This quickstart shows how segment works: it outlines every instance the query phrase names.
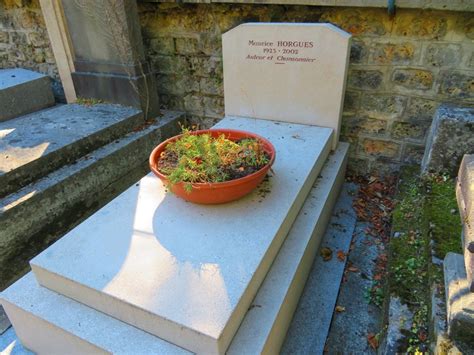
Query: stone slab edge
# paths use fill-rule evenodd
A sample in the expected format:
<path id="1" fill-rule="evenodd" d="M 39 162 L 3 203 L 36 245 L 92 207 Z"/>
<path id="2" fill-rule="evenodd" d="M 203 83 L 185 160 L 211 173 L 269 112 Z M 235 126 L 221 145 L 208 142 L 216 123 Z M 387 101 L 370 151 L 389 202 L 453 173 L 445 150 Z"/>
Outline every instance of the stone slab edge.
<path id="1" fill-rule="evenodd" d="M 172 354 L 188 354 L 188 352 L 154 336 L 124 323 L 86 306 L 38 285 L 31 272 L 17 283 L 0 295 L 0 299 L 11 319 L 22 343 L 30 349 L 43 350 L 47 353 L 67 351 L 80 354 L 89 352 L 94 349 L 96 353 L 107 353 L 111 352 L 116 354 L 139 353 L 148 353 L 161 349 L 161 353 Z M 266 327 L 273 327 L 273 323 L 268 323 L 268 319 L 281 320 L 278 315 L 286 313 L 284 309 L 292 306 L 291 304 L 281 307 L 275 306 L 275 301 L 259 294 L 273 295 L 273 286 L 284 290 L 277 280 L 267 276 L 268 281 L 263 284 L 256 299 L 264 299 L 272 303 L 273 307 L 266 307 L 265 303 L 261 303 L 262 309 L 271 308 L 276 314 L 270 314 L 263 323 Z M 333 191 L 338 191 L 334 187 L 339 184 L 334 179 L 344 177 L 344 172 L 335 170 L 331 176 L 324 167 L 321 174 L 323 178 L 316 183 L 314 190 L 318 189 L 324 193 L 329 189 L 326 185 L 318 185 L 323 181 L 324 177 L 328 176 L 329 181 L 324 183 L 332 184 Z M 347 148 L 343 146 L 339 156 L 334 155 L 334 166 L 342 168 L 345 164 Z M 30 336 L 35 337 L 36 333 L 40 334 L 40 342 L 41 349 L 35 347 L 31 340 Z M 278 278 L 287 272 L 279 269 L 270 273 Z M 275 262 L 271 269 L 278 266 L 286 268 L 285 259 L 280 263 Z M 280 252 L 282 253 L 292 246 L 286 241 Z M 56 339 L 59 341 L 43 343 L 41 339 Z M 306 211 L 307 203 L 297 217 L 302 217 Z M 267 328 L 262 332 L 269 335 L 273 330 Z M 107 329 L 108 333 L 97 332 L 96 329 Z M 284 332 L 281 339 L 276 338 L 276 342 L 282 342 L 284 338 Z M 260 339 L 259 345 L 265 344 L 264 340 Z M 292 238 L 296 242 L 302 242 L 297 238 Z M 18 317 L 10 314 L 21 313 Z M 66 338 L 58 338 L 66 333 Z M 319 201 L 314 201 L 317 208 Z M 287 278 L 286 282 L 293 280 Z M 234 344 L 230 346 L 235 350 Z M 235 339 L 239 338 L 238 332 Z M 248 312 L 246 317 L 252 313 Z"/>
<path id="2" fill-rule="evenodd" d="M 15 169 L 0 175 L 0 196 L 5 196 L 66 164 L 70 163 L 92 151 L 113 141 L 120 138 L 134 129 L 143 123 L 143 113 L 138 110 L 131 110 L 129 114 L 118 121 L 87 136 L 79 138 L 77 140 L 41 156 Z M 56 106 L 48 110 L 55 110 L 61 106 Z"/>
<path id="3" fill-rule="evenodd" d="M 464 260 L 462 255 L 450 252 L 446 256 L 443 263 L 444 273 L 444 279 L 446 296 L 447 314 L 448 334 L 456 341 L 460 341 L 474 347 L 474 293 L 470 292 L 465 270 L 464 265 Z"/>
<path id="4" fill-rule="evenodd" d="M 51 79 L 47 76 L 34 72 L 29 71 L 22 69 L 17 69 L 10 72 L 21 71 L 22 75 L 31 76 L 31 78 L 0 90 L 0 107 L 2 108 L 0 112 L 0 122 L 4 121 L 55 105 L 55 101 L 51 85 Z"/>
<path id="5" fill-rule="evenodd" d="M 349 144 L 341 142 L 332 155 L 330 155 L 321 176 L 316 182 L 280 251 L 264 281 L 227 353 L 232 354 L 275 354 L 279 352 L 301 295 L 318 248 L 323 236 L 344 179 Z"/>

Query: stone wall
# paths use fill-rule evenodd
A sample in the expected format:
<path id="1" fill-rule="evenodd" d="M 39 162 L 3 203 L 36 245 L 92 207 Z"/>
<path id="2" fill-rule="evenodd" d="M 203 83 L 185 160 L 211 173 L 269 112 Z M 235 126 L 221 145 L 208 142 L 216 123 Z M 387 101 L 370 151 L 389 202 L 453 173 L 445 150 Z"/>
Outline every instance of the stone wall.
<path id="1" fill-rule="evenodd" d="M 196 121 L 207 127 L 224 115 L 223 100 L 221 34 L 243 22 L 330 22 L 354 34 L 346 95 L 341 139 L 352 143 L 350 165 L 360 171 L 374 170 L 383 171 L 396 169 L 400 164 L 418 163 L 422 160 L 427 133 L 435 110 L 442 103 L 474 105 L 474 17 L 472 13 L 427 10 L 399 9 L 395 17 L 391 20 L 384 9 L 270 5 L 150 3 L 138 2 L 143 35 L 149 58 L 156 71 L 161 103 L 164 108 L 184 110 Z"/>
<path id="2" fill-rule="evenodd" d="M 54 92 L 57 99 L 62 100 L 63 94 L 55 61 L 49 41 L 44 21 L 38 0 L 0 0 L 0 69 L 18 67 L 29 69 L 49 75 L 52 79 Z"/>
<path id="3" fill-rule="evenodd" d="M 186 111 L 191 119 L 205 127 L 211 125 L 222 117 L 224 112 L 221 42 L 221 34 L 241 23 L 254 21 L 263 22 L 331 22 L 354 35 L 344 112 L 341 139 L 352 143 L 350 166 L 364 172 L 370 170 L 382 171 L 396 169 L 400 164 L 418 163 L 422 160 L 428 129 L 436 109 L 442 102 L 465 106 L 474 105 L 474 17 L 472 12 L 405 9 L 398 9 L 396 16 L 391 19 L 384 8 L 337 7 L 289 5 L 235 4 L 195 4 L 147 2 L 139 0 L 140 21 L 148 58 L 157 73 L 158 90 L 163 108 Z M 56 93 L 60 92 L 60 84 L 38 0 L 0 0 L 0 68 L 22 67 L 49 74 L 55 83 Z"/>

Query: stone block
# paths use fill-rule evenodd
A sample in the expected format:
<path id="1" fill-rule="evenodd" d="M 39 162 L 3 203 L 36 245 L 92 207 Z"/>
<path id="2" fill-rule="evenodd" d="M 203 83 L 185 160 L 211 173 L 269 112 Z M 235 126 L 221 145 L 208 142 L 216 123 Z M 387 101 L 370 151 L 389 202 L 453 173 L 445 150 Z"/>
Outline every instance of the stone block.
<path id="1" fill-rule="evenodd" d="M 199 46 L 198 38 L 188 37 L 182 37 L 180 38 L 176 38 L 175 41 L 176 49 L 177 53 L 186 55 L 189 54 L 195 54 L 199 52 L 198 46 Z"/>
<path id="2" fill-rule="evenodd" d="M 8 43 L 9 41 L 9 33 L 6 31 L 0 31 L 0 43 Z"/>
<path id="3" fill-rule="evenodd" d="M 406 143 L 403 151 L 402 158 L 403 163 L 414 164 L 420 164 L 423 158 L 425 147 L 424 145 Z"/>
<path id="4" fill-rule="evenodd" d="M 392 77 L 392 82 L 396 85 L 398 85 L 408 89 L 415 90 L 428 90 L 432 88 L 434 78 L 433 77 L 433 73 L 430 71 L 422 69 L 394 69 Z"/>
<path id="5" fill-rule="evenodd" d="M 256 191 L 245 198 L 225 205 L 211 206 L 190 204 L 166 192 L 165 186 L 153 175 L 148 175 L 90 218 L 69 233 L 46 251 L 32 260 L 31 265 L 40 284 L 191 351 L 209 353 L 224 353 L 253 300 L 321 169 L 330 151 L 333 131 L 328 128 L 245 118 L 227 117 L 216 126 L 250 130 L 267 138 L 274 144 L 278 156 L 273 167 L 275 177 L 270 179 L 269 192 L 262 198 Z"/>
<path id="6" fill-rule="evenodd" d="M 462 58 L 462 49 L 461 45 L 452 43 L 444 44 L 434 43 L 430 43 L 426 49 L 424 59 L 427 66 L 439 67 L 448 66 L 454 67 L 458 66 Z"/>
<path id="7" fill-rule="evenodd" d="M 51 86 L 51 82 L 50 78 L 42 74 L 23 69 L 4 69 L 0 71 L 0 122 L 54 105 L 54 98 Z"/>
<path id="8" fill-rule="evenodd" d="M 463 342 L 470 346 L 474 346 L 474 293 L 470 292 L 464 265 L 464 259 L 462 255 L 449 252 L 446 256 L 443 264 L 447 311 L 448 334 L 455 340 Z"/>
<path id="9" fill-rule="evenodd" d="M 413 122 L 424 121 L 431 121 L 438 106 L 439 106 L 439 102 L 422 98 L 412 97 L 411 96 L 410 101 L 404 114 L 402 119 Z"/>
<path id="10" fill-rule="evenodd" d="M 337 146 L 343 105 L 351 35 L 328 23 L 245 23 L 222 35 L 224 68 L 225 113 L 230 116 L 249 117 L 333 128 L 335 133 L 333 144 L 333 149 Z"/>
<path id="11" fill-rule="evenodd" d="M 422 172 L 446 172 L 453 176 L 457 174 L 463 155 L 474 153 L 474 108 L 468 107 L 459 107 L 447 105 L 442 105 L 437 110 L 433 119 L 428 135 L 426 147 L 422 163 Z"/>
<path id="12" fill-rule="evenodd" d="M 199 81 L 191 77 L 187 76 L 181 76 L 174 74 L 170 75 L 158 75 L 157 79 L 158 91 L 160 93 L 165 93 L 170 95 L 174 95 L 183 96 L 190 93 L 195 93 L 199 92 Z"/>
<path id="13" fill-rule="evenodd" d="M 211 78 L 201 78 L 199 82 L 199 90 L 202 94 L 207 95 L 223 96 L 224 94 L 223 87 L 223 83 L 221 79 L 213 77 L 209 77 Z"/>
<path id="14" fill-rule="evenodd" d="M 357 137 L 361 133 L 378 134 L 382 134 L 386 132 L 387 126 L 387 121 L 383 120 L 364 117 L 359 117 L 344 117 L 342 125 L 342 134 L 345 136 L 352 136 Z"/>
<path id="15" fill-rule="evenodd" d="M 349 114 L 354 113 L 358 110 L 360 102 L 360 92 L 356 91 L 346 90 L 344 101 L 343 113 L 345 114 Z"/>
<path id="16" fill-rule="evenodd" d="M 361 99 L 360 110 L 366 113 L 369 117 L 376 118 L 392 119 L 401 117 L 407 104 L 408 98 L 404 96 L 391 95 L 379 94 L 375 94 L 371 95 L 362 95 Z"/>
<path id="17" fill-rule="evenodd" d="M 152 52 L 159 54 L 166 54 L 164 55 L 174 54 L 175 50 L 175 45 L 174 38 L 170 37 L 158 37 L 156 38 L 152 38 L 150 41 L 150 48 Z"/>
<path id="18" fill-rule="evenodd" d="M 355 70 L 356 69 L 349 71 L 348 80 L 348 84 L 349 88 L 367 90 L 375 90 L 381 88 L 383 81 L 383 76 L 384 76 L 382 72 L 378 70 L 359 70 L 361 69 Z"/>
<path id="19" fill-rule="evenodd" d="M 474 73 L 457 71 L 448 71 L 443 73 L 442 72 L 440 79 L 439 78 L 440 83 L 438 92 L 453 98 L 469 100 L 474 103 Z"/>
<path id="20" fill-rule="evenodd" d="M 402 16 L 397 16 L 394 22 L 394 26 L 392 33 L 399 36 L 408 37 L 419 37 L 429 39 L 441 38 L 445 36 L 447 32 L 448 22 L 446 17 L 442 12 L 436 13 L 430 13 L 430 16 L 425 16 L 420 12 L 412 12 Z"/>
<path id="21" fill-rule="evenodd" d="M 332 23 L 340 27 L 346 31 L 354 35 L 378 35 L 378 36 L 386 34 L 388 27 L 386 23 L 383 20 L 382 12 L 375 9 L 370 9 L 368 12 L 353 8 L 346 8 L 344 9 L 335 9 L 324 12 L 321 18 L 321 20 Z"/>
<path id="22" fill-rule="evenodd" d="M 224 99 L 221 97 L 215 97 L 205 96 L 201 99 L 203 100 L 204 112 L 205 115 L 218 118 L 222 117 L 224 114 Z"/>
<path id="23" fill-rule="evenodd" d="M 351 44 L 350 59 L 349 57 L 351 65 L 352 64 L 359 64 L 366 63 L 368 58 L 369 52 L 369 50 L 367 46 L 363 41 L 359 40 L 353 40 Z"/>
<path id="24" fill-rule="evenodd" d="M 367 155 L 374 156 L 378 156 L 390 158 L 398 158 L 400 151 L 400 144 L 391 141 L 385 140 L 381 140 L 369 138 L 362 139 L 360 150 Z"/>
<path id="25" fill-rule="evenodd" d="M 410 122 L 406 122 L 394 121 L 391 127 L 391 137 L 398 139 L 408 139 L 412 140 L 423 141 L 426 133 L 429 127 L 430 123 L 429 121 L 412 123 Z"/>
<path id="26" fill-rule="evenodd" d="M 375 64 L 408 64 L 412 63 L 417 58 L 418 54 L 418 49 L 414 43 L 408 42 L 402 43 L 375 43 L 371 48 L 371 62 Z"/>

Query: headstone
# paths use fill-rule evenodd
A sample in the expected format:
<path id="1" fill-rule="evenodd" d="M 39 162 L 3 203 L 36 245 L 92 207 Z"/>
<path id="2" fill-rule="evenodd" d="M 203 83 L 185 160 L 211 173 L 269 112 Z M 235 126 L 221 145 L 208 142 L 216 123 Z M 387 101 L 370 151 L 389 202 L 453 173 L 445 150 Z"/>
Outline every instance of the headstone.
<path id="1" fill-rule="evenodd" d="M 75 89 L 78 97 L 102 99 L 112 103 L 117 103 L 141 108 L 147 116 L 155 116 L 159 111 L 157 92 L 154 76 L 145 57 L 136 1 L 128 0 L 104 1 L 86 0 L 62 1 L 66 21 L 74 53 L 74 64 L 75 70 L 72 74 Z"/>
<path id="2" fill-rule="evenodd" d="M 225 110 L 226 116 L 248 117 L 328 127 L 334 129 L 333 149 L 338 141 L 345 87 L 351 35 L 330 24 L 260 23 L 247 23 L 234 28 L 223 35 Z"/>

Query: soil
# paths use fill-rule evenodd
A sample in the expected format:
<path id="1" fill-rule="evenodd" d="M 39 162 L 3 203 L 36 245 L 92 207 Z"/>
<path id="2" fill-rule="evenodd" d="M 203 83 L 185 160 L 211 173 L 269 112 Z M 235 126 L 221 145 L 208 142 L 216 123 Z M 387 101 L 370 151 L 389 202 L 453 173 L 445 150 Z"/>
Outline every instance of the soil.
<path id="1" fill-rule="evenodd" d="M 225 172 L 228 177 L 227 181 L 238 179 L 254 173 L 258 171 L 267 164 L 263 164 L 261 165 L 252 166 L 236 165 L 230 165 L 222 166 L 222 170 Z M 176 153 L 165 150 L 160 157 L 157 163 L 158 170 L 162 173 L 170 168 L 175 168 L 178 164 L 178 157 Z M 267 159 L 270 160 L 270 156 L 266 151 L 264 153 Z"/>

